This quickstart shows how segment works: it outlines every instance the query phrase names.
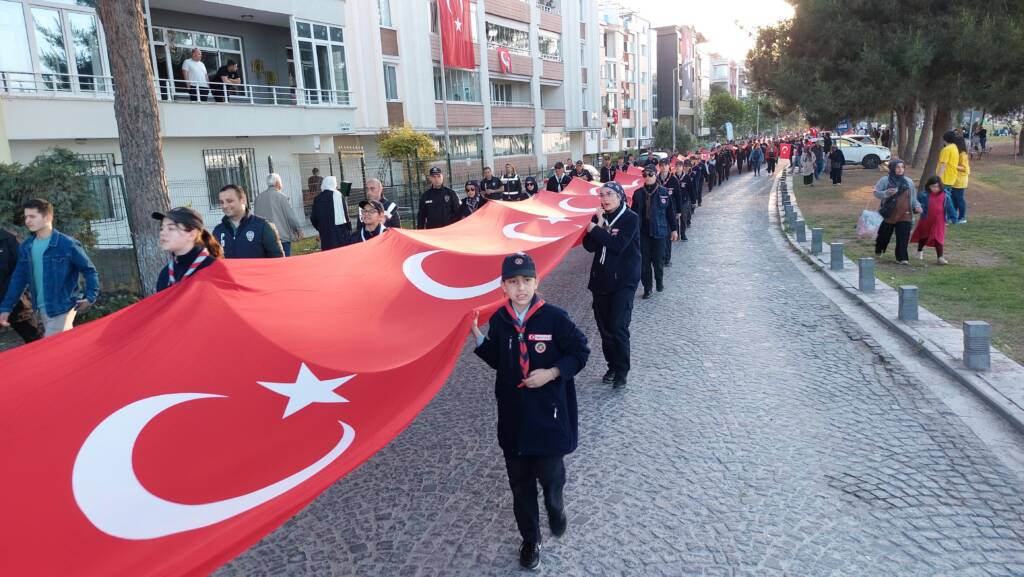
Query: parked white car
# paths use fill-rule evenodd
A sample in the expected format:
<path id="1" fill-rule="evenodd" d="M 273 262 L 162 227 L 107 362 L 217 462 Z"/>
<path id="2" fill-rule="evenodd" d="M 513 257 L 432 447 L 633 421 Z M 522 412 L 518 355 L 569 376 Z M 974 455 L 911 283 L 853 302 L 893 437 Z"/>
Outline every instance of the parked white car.
<path id="1" fill-rule="evenodd" d="M 877 145 L 861 143 L 849 136 L 832 136 L 833 145 L 838 147 L 842 150 L 847 165 L 854 164 L 862 165 L 866 168 L 871 169 L 875 169 L 883 162 L 890 160 L 891 154 L 890 149 Z M 818 142 L 822 140 L 820 136 L 811 140 Z"/>

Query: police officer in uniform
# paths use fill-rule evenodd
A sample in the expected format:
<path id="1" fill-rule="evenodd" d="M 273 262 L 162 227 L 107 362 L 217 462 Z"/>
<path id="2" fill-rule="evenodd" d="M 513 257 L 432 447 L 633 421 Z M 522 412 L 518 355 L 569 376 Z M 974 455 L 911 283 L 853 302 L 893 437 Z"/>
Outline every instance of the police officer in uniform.
<path id="1" fill-rule="evenodd" d="M 566 173 L 565 172 L 565 166 L 561 161 L 555 163 L 554 167 L 555 173 L 547 180 L 546 190 L 553 192 L 562 192 L 571 182 L 572 176 Z"/>
<path id="2" fill-rule="evenodd" d="M 614 181 L 617 173 L 617 168 L 612 164 L 610 158 L 604 155 L 601 169 L 600 170 L 600 182 L 603 183 Z"/>
<path id="3" fill-rule="evenodd" d="M 571 175 L 571 176 L 580 178 L 589 182 L 593 181 L 593 178 L 589 171 L 585 169 L 584 164 L 582 160 L 577 160 L 575 163 L 575 169 Z"/>
<path id="4" fill-rule="evenodd" d="M 595 318 L 602 342 L 602 349 L 608 368 L 602 381 L 617 388 L 625 387 L 630 366 L 630 337 L 629 328 L 636 289 L 640 281 L 641 263 L 639 232 L 639 217 L 626 206 L 626 196 L 621 184 L 610 182 L 603 185 L 599 192 L 601 207 L 589 225 L 582 241 L 584 249 L 594 254 L 588 286 L 592 294 Z"/>
<path id="5" fill-rule="evenodd" d="M 275 226 L 264 218 L 251 214 L 248 209 L 247 194 L 240 185 L 228 184 L 221 188 L 218 194 L 220 205 L 224 215 L 221 222 L 214 229 L 213 234 L 223 248 L 224 257 L 229 259 L 240 258 L 284 258 L 284 252 Z"/>
<path id="6" fill-rule="evenodd" d="M 432 167 L 429 171 L 430 187 L 421 195 L 417 220 L 417 228 L 424 229 L 430 229 L 443 227 L 459 220 L 460 203 L 457 194 L 449 188 L 443 185 L 444 177 L 440 168 Z"/>
<path id="7" fill-rule="evenodd" d="M 489 200 L 502 200 L 504 194 L 505 188 L 504 184 L 501 179 L 494 176 L 490 167 L 484 167 L 482 174 L 482 178 L 479 184 L 479 191 L 483 197 Z"/>
<path id="8" fill-rule="evenodd" d="M 631 208 L 639 217 L 639 240 L 641 255 L 641 282 L 644 288 L 643 299 L 652 297 L 652 268 L 653 272 L 654 288 L 660 292 L 664 290 L 663 276 L 664 255 L 667 237 L 674 241 L 678 238 L 677 225 L 671 199 L 671 193 L 658 183 L 656 175 L 652 167 L 644 168 L 644 186 L 635 191 Z"/>

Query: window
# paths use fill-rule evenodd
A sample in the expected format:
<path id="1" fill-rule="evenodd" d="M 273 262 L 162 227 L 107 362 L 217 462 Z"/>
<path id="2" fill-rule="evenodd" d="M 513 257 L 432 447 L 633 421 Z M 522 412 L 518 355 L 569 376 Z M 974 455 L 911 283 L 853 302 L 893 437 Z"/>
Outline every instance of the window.
<path id="1" fill-rule="evenodd" d="M 569 151 L 570 149 L 570 141 L 569 134 L 564 132 L 559 133 L 543 133 L 543 153 L 548 154 Z"/>
<path id="2" fill-rule="evenodd" d="M 530 87 L 529 83 L 492 80 L 490 83 L 490 92 L 493 106 L 532 106 L 532 102 Z"/>
<path id="3" fill-rule="evenodd" d="M 383 68 L 384 74 L 385 95 L 387 101 L 397 101 L 399 98 L 398 94 L 397 73 L 397 66 L 394 64 L 384 64 Z"/>
<path id="4" fill-rule="evenodd" d="M 245 73 L 241 39 L 239 37 L 216 35 L 193 31 L 154 27 L 153 30 L 156 61 L 154 68 L 159 81 L 161 99 L 188 98 L 189 89 L 185 82 L 181 67 L 184 62 L 190 58 L 192 49 L 197 46 L 202 52 L 202 61 L 209 74 L 213 74 L 230 60 L 239 64 L 239 76 L 245 83 Z"/>
<path id="5" fill-rule="evenodd" d="M 218 194 L 220 189 L 227 184 L 233 184 L 242 186 L 249 196 L 250 202 L 255 191 L 254 185 L 257 181 L 255 171 L 255 151 L 251 148 L 246 149 L 206 149 L 202 151 L 205 170 L 210 194 L 211 208 L 219 206 Z"/>
<path id="6" fill-rule="evenodd" d="M 585 112 L 590 109 L 589 104 L 589 92 L 588 87 L 584 86 L 582 89 L 582 104 L 581 109 Z"/>
<path id="7" fill-rule="evenodd" d="M 529 155 L 533 153 L 532 135 L 528 134 L 517 134 L 515 135 L 497 135 L 493 137 L 493 152 L 494 156 Z"/>
<path id="8" fill-rule="evenodd" d="M 486 22 L 486 28 L 489 46 L 503 46 L 512 51 L 529 54 L 529 33 L 526 31 L 488 22 Z"/>
<path id="9" fill-rule="evenodd" d="M 66 4 L 70 8 L 30 6 L 28 10 L 28 26 L 26 30 L 26 11 L 22 3 L 3 0 L 0 4 L 0 37 L 3 41 L 0 69 L 8 73 L 4 75 L 5 87 L 32 90 L 89 92 L 110 90 L 106 78 L 107 70 L 97 17 L 92 9 L 95 3 L 91 0 L 60 0 L 51 3 Z M 30 53 L 29 34 L 34 38 L 36 53 Z"/>
<path id="10" fill-rule="evenodd" d="M 391 9 L 390 4 L 391 4 L 390 0 L 378 0 L 379 18 L 379 26 L 392 27 Z"/>
<path id="11" fill-rule="evenodd" d="M 560 35 L 542 32 L 538 34 L 538 46 L 541 59 L 561 61 L 561 46 Z"/>
<path id="12" fill-rule="evenodd" d="M 125 218 L 123 190 L 123 178 L 115 172 L 114 154 L 77 154 L 76 158 L 84 163 L 84 175 L 86 179 L 86 185 L 91 194 L 98 216 L 98 220 L 109 220 Z"/>
<path id="13" fill-rule="evenodd" d="M 446 69 L 445 73 L 447 98 L 449 102 L 480 102 L 479 75 L 476 71 L 457 69 Z M 442 101 L 441 74 L 439 67 L 434 67 L 434 85 L 435 101 Z"/>
<path id="14" fill-rule="evenodd" d="M 450 135 L 451 149 L 451 159 L 480 158 L 480 135 Z M 445 141 L 443 136 L 434 136 L 434 144 L 440 155 L 445 155 Z"/>
<path id="15" fill-rule="evenodd" d="M 648 48 L 646 43 L 642 43 L 640 46 L 640 53 L 642 57 L 646 57 L 648 55 L 647 51 L 647 47 Z"/>
<path id="16" fill-rule="evenodd" d="M 348 89 L 347 68 L 343 28 L 308 22 L 295 21 L 295 34 L 299 40 L 299 73 L 303 79 L 303 102 L 309 104 L 335 104 L 346 105 L 350 104 L 350 94 Z"/>

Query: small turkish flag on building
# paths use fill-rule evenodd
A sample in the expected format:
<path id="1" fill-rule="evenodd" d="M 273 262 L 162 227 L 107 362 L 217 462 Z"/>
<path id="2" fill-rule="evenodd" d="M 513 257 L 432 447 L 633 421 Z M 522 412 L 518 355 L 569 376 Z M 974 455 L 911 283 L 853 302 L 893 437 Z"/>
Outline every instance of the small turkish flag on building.
<path id="1" fill-rule="evenodd" d="M 498 56 L 500 72 L 505 73 L 512 73 L 512 64 L 510 52 L 507 47 L 498 47 L 496 51 Z"/>
<path id="2" fill-rule="evenodd" d="M 444 65 L 453 68 L 474 69 L 476 66 L 473 49 L 469 0 L 439 0 L 440 31 Z"/>

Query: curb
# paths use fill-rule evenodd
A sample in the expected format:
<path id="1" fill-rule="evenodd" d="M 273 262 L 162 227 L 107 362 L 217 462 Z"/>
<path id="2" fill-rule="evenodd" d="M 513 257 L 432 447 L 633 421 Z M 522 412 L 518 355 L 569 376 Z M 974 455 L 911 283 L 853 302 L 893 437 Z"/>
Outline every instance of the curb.
<path id="1" fill-rule="evenodd" d="M 983 373 L 965 368 L 958 359 L 939 343 L 931 339 L 916 328 L 899 320 L 895 310 L 889 310 L 874 296 L 879 295 L 891 298 L 897 291 L 876 277 L 874 295 L 867 295 L 842 275 L 831 270 L 827 264 L 830 243 L 823 242 L 821 256 L 810 253 L 810 234 L 806 243 L 798 242 L 793 231 L 787 231 L 784 219 L 781 195 L 778 191 L 787 174 L 783 171 L 770 190 L 769 220 L 775 224 L 792 249 L 800 255 L 813 269 L 829 278 L 835 285 L 864 307 L 883 323 L 950 376 L 977 396 L 997 412 L 1020 432 L 1024 434 L 1024 406 L 1010 397 L 1006 386 L 990 376 L 995 370 Z M 992 367 L 1009 373 L 1009 381 L 1024 387 L 1024 368 L 995 349 L 990 348 Z M 926 323 L 937 329 L 960 333 L 957 329 L 919 305 L 920 324 Z M 791 187 L 789 192 L 793 208 L 799 218 L 803 218 Z M 844 255 L 844 271 L 857 270 L 857 265 Z"/>

